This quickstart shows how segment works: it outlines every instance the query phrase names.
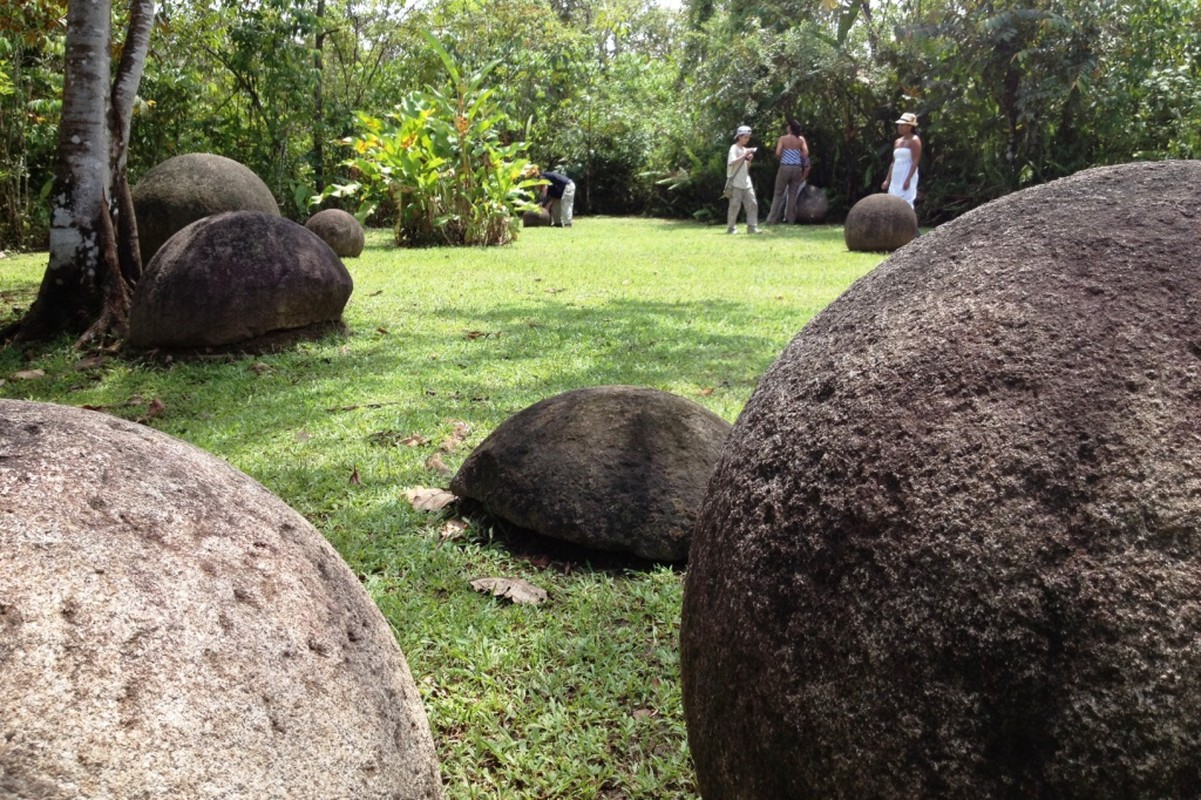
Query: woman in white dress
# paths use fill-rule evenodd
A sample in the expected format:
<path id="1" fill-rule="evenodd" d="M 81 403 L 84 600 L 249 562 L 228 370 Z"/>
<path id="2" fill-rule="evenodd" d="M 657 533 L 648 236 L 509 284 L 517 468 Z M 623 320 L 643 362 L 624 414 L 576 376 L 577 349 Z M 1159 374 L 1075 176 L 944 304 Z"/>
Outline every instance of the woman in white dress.
<path id="1" fill-rule="evenodd" d="M 899 136 L 894 143 L 893 157 L 887 176 L 880 187 L 888 192 L 905 200 L 912 208 L 916 198 L 918 183 L 918 169 L 922 148 L 921 141 L 916 133 L 917 115 L 912 113 L 903 113 L 896 123 Z"/>

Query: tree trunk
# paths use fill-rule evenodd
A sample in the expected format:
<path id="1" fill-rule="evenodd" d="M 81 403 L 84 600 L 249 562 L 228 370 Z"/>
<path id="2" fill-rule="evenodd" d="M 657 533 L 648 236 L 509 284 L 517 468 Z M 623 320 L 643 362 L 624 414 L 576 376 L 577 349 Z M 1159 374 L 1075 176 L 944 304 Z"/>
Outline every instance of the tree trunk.
<path id="1" fill-rule="evenodd" d="M 37 297 L 26 316 L 3 334 L 15 334 L 17 340 L 45 339 L 63 333 L 83 333 L 80 344 L 96 337 L 123 336 L 127 325 L 131 286 L 140 276 L 136 230 L 126 177 L 126 155 L 133 104 L 144 66 L 154 9 L 154 0 L 130 0 L 130 26 L 118 73 L 110 89 L 111 0 L 69 0 L 68 7 L 63 101 L 52 208 L 49 263 Z"/>

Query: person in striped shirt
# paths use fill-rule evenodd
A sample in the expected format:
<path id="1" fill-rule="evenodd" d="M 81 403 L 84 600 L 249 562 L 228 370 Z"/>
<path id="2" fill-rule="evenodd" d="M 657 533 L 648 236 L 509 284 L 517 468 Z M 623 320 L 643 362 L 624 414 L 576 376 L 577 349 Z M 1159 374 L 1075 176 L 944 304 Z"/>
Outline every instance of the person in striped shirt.
<path id="1" fill-rule="evenodd" d="M 777 140 L 775 152 L 780 164 L 776 178 L 773 198 L 766 224 L 776 224 L 783 217 L 790 223 L 795 222 L 800 191 L 805 187 L 810 169 L 809 149 L 806 140 L 801 134 L 801 124 L 795 119 L 790 119 L 787 124 L 788 131 Z"/>

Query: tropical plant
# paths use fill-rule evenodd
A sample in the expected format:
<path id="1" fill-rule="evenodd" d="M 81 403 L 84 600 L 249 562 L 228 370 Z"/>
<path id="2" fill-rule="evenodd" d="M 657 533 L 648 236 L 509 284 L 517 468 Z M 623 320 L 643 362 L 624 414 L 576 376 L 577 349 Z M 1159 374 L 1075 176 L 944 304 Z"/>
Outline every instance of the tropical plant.
<path id="1" fill-rule="evenodd" d="M 493 100 L 493 89 L 483 87 L 492 65 L 465 76 L 448 53 L 432 36 L 429 42 L 441 58 L 449 78 L 449 88 L 411 92 L 394 110 L 381 118 L 359 113 L 360 134 L 341 140 L 355 152 L 345 163 L 355 180 L 332 186 L 316 197 L 317 204 L 329 197 L 355 197 L 360 201 L 357 215 L 364 220 L 382 207 L 395 208 L 395 242 L 403 246 L 508 244 L 516 236 L 519 213 L 534 209 L 531 191 L 540 184 L 525 153 L 528 145 L 522 140 L 511 140 L 513 123 Z"/>

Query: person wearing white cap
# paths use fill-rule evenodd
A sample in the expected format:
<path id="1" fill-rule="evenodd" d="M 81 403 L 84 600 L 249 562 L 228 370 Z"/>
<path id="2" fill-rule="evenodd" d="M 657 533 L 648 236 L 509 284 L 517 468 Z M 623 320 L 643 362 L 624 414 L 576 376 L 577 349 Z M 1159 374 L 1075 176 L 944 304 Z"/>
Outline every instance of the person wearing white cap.
<path id="1" fill-rule="evenodd" d="M 737 129 L 733 145 L 729 149 L 727 160 L 727 187 L 730 199 L 727 217 L 727 234 L 737 234 L 736 221 L 741 208 L 746 208 L 747 233 L 759 233 L 757 212 L 758 206 L 749 172 L 749 168 L 757 148 L 748 147 L 752 131 L 751 127 L 743 125 Z"/>
<path id="2" fill-rule="evenodd" d="M 917 117 L 915 113 L 903 113 L 897 121 L 898 138 L 894 142 L 893 158 L 886 177 L 880 188 L 907 201 L 912 208 L 916 199 L 918 182 L 918 169 L 922 148 L 921 139 L 916 135 Z"/>

